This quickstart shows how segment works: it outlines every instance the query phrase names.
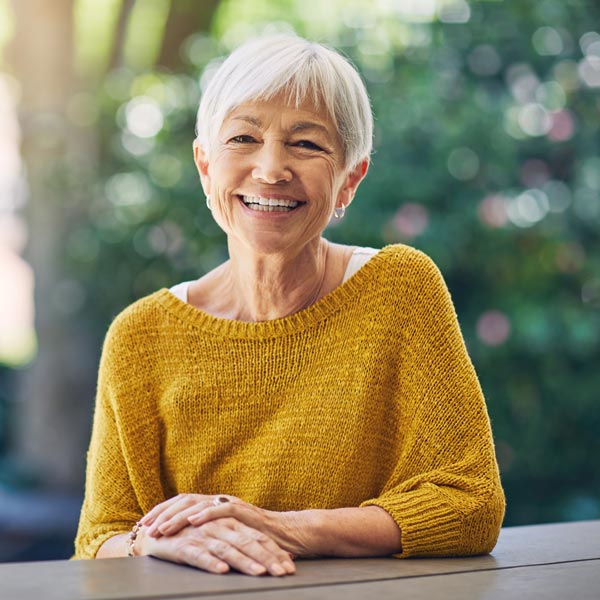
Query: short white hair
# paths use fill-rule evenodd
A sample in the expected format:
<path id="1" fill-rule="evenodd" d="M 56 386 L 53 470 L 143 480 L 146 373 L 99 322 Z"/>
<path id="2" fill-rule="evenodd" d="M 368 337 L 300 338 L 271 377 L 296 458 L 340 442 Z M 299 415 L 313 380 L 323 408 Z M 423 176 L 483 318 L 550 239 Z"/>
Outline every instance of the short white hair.
<path id="1" fill-rule="evenodd" d="M 370 155 L 372 149 L 373 119 L 368 95 L 364 84 L 355 67 L 344 57 L 334 50 L 291 34 L 280 34 L 257 37 L 243 44 L 231 53 L 213 73 L 208 66 L 206 75 L 211 76 L 202 95 L 197 115 L 196 130 L 198 142 L 209 155 L 225 117 L 233 110 L 245 102 L 256 100 L 267 100 L 282 92 L 286 93 L 289 102 L 299 106 L 308 96 L 318 108 L 323 103 L 339 134 L 344 151 L 345 166 L 351 168 Z"/>

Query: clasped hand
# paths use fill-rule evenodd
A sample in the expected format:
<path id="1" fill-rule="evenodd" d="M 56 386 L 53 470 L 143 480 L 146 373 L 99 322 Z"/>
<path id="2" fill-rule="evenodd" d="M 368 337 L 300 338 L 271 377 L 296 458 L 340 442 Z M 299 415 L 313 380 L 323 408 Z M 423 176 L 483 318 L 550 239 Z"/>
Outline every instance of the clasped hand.
<path id="1" fill-rule="evenodd" d="M 296 513 L 285 513 L 266 510 L 245 502 L 233 496 L 222 496 L 228 500 L 219 504 L 214 502 L 219 496 L 195 494 L 180 494 L 155 507 L 142 518 L 146 552 L 159 558 L 187 564 L 214 573 L 224 573 L 234 568 L 243 573 L 253 575 L 271 574 L 277 576 L 295 573 L 293 555 L 301 554 L 303 549 L 297 534 L 299 530 Z"/>

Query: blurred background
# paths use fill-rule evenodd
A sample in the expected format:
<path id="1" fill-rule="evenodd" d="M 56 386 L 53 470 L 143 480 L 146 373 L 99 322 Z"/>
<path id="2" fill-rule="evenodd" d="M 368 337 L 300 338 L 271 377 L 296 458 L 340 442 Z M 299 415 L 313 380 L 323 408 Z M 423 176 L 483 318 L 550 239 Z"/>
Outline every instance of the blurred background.
<path id="1" fill-rule="evenodd" d="M 428 253 L 442 269 L 452 293 L 467 343 L 487 397 L 508 504 L 505 525 L 600 518 L 600 4 L 595 0 L 478 1 L 443 0 L 0 0 L 0 562 L 69 557 L 83 490 L 84 466 L 94 400 L 96 372 L 103 336 L 112 318 L 132 301 L 159 288 L 199 276 L 226 259 L 225 239 L 205 208 L 192 157 L 195 115 L 204 68 L 250 36 L 267 31 L 293 31 L 339 48 L 355 62 L 367 83 L 376 117 L 375 150 L 371 169 L 345 219 L 326 233 L 332 241 L 375 247 L 402 241 Z"/>

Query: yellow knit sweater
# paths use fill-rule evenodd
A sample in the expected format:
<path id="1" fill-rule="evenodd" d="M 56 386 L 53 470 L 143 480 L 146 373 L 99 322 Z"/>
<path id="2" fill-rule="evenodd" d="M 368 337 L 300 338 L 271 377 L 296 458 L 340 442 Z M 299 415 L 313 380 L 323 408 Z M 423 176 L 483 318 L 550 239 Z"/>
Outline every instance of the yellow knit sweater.
<path id="1" fill-rule="evenodd" d="M 377 505 L 388 511 L 402 529 L 403 556 L 428 555 L 457 555 L 490 552 L 496 541 L 504 514 L 504 501 L 484 399 L 464 344 L 449 293 L 436 266 L 426 255 L 404 245 L 385 247 L 347 281 L 311 307 L 283 319 L 252 324 L 213 317 L 181 301 L 164 289 L 138 301 L 119 314 L 108 331 L 100 364 L 96 410 L 88 459 L 86 490 L 76 542 L 76 558 L 92 558 L 106 538 L 131 530 L 132 524 L 155 505 L 180 492 L 229 493 L 262 507 L 278 511 Z"/>

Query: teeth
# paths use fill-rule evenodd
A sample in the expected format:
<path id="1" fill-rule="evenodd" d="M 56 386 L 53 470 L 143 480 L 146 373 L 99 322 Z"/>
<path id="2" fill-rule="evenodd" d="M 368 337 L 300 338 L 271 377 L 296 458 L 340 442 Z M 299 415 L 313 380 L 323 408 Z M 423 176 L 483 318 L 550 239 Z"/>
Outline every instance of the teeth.
<path id="1" fill-rule="evenodd" d="M 252 210 L 256 211 L 271 212 L 288 212 L 294 209 L 293 207 L 281 206 L 269 206 L 258 204 L 246 204 L 246 206 Z"/>
<path id="2" fill-rule="evenodd" d="M 292 209 L 298 206 L 299 202 L 297 201 L 283 199 L 267 198 L 247 196 L 243 196 L 242 199 L 245 204 L 251 208 L 259 207 L 270 207 L 287 208 Z"/>

